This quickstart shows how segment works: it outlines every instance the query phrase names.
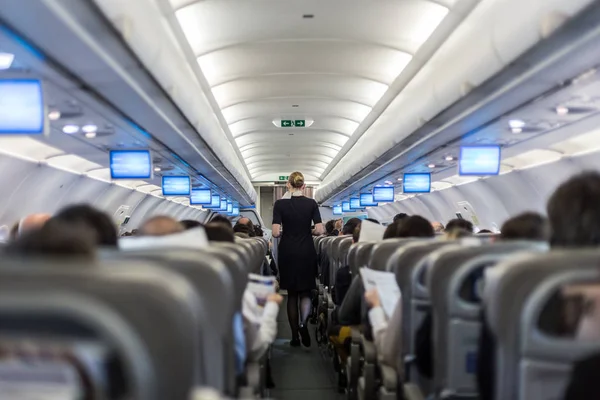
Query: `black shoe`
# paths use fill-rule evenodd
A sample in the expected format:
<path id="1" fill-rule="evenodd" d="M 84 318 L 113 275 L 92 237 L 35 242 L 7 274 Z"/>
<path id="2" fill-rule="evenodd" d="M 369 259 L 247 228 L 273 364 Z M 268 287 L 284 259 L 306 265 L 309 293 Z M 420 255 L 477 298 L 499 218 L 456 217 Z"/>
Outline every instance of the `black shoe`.
<path id="1" fill-rule="evenodd" d="M 297 338 L 293 339 L 289 342 L 289 343 L 291 347 L 300 347 L 301 343 L 300 345 L 300 340 Z"/>
<path id="2" fill-rule="evenodd" d="M 306 347 L 310 347 L 311 345 L 311 339 L 309 331 L 306 325 L 301 325 L 299 329 L 299 331 L 301 338 L 302 344 Z"/>

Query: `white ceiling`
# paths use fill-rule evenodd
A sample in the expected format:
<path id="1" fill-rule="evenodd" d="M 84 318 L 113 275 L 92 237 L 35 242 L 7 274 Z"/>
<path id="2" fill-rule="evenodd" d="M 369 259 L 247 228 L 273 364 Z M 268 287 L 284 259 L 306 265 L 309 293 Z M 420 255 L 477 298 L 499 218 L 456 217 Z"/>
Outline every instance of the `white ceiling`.
<path id="1" fill-rule="evenodd" d="M 254 181 L 269 180 L 296 170 L 303 171 L 309 180 L 319 179 L 327 167 L 407 65 L 458 0 L 306 0 L 302 1 L 264 0 L 257 1 L 237 0 L 170 0 L 175 14 Z M 272 121 L 283 119 L 298 119 L 315 120 L 309 128 L 278 128 Z"/>

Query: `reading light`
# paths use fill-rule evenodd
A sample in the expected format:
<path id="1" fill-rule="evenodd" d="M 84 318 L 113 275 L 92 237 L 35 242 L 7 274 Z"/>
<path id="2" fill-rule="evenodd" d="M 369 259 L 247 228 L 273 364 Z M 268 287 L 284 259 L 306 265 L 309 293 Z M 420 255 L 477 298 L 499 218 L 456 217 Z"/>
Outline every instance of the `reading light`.
<path id="1" fill-rule="evenodd" d="M 445 159 L 447 161 L 453 161 L 454 159 L 454 157 L 452 156 L 446 156 Z"/>
<path id="2" fill-rule="evenodd" d="M 558 116 L 559 115 L 567 115 L 569 112 L 569 108 L 565 106 L 557 106 L 555 110 Z"/>
<path id="3" fill-rule="evenodd" d="M 510 128 L 517 129 L 522 128 L 525 126 L 525 122 L 521 120 L 509 120 L 508 125 L 509 123 Z"/>
<path id="4" fill-rule="evenodd" d="M 434 168 L 437 166 L 434 164 L 429 164 L 428 167 L 430 168 Z"/>
<path id="5" fill-rule="evenodd" d="M 154 168 L 155 173 L 156 172 L 160 172 L 161 171 L 161 167 L 157 167 L 159 166 L 155 167 Z"/>
<path id="6" fill-rule="evenodd" d="M 383 182 L 387 185 L 392 185 L 393 183 L 393 182 L 388 180 L 388 181 Z"/>
<path id="7" fill-rule="evenodd" d="M 48 119 L 53 121 L 56 120 L 60 119 L 61 115 L 60 111 L 56 110 L 55 110 L 48 112 Z"/>
<path id="8" fill-rule="evenodd" d="M 397 181 L 401 181 L 404 179 L 402 178 L 397 178 Z"/>
<path id="9" fill-rule="evenodd" d="M 98 129 L 96 125 L 90 124 L 86 125 L 85 124 L 82 128 L 82 131 L 86 133 L 90 133 L 94 132 L 94 134 L 97 130 Z"/>
<path id="10" fill-rule="evenodd" d="M 75 134 L 79 132 L 79 126 L 71 124 L 67 124 L 69 125 L 65 125 L 62 129 L 63 133 L 68 134 Z"/>
<path id="11" fill-rule="evenodd" d="M 10 68 L 14 60 L 14 54 L 8 53 L 0 52 L 0 70 L 4 70 Z"/>
<path id="12" fill-rule="evenodd" d="M 512 128 L 511 130 L 513 134 L 517 134 L 522 133 L 523 129 L 522 131 L 522 128 Z"/>
<path id="13" fill-rule="evenodd" d="M 91 132 L 86 132 L 85 135 L 86 138 L 91 139 L 95 138 L 97 134 L 95 131 L 89 131 Z"/>

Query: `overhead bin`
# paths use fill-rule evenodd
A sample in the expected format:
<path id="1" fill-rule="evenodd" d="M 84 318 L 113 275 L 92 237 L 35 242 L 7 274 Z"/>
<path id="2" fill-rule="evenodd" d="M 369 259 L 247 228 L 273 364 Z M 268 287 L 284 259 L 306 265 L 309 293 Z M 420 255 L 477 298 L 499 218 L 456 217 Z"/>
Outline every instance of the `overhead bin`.
<path id="1" fill-rule="evenodd" d="M 589 5 L 592 0 L 578 0 L 566 2 L 559 0 L 532 0 L 524 4 L 517 0 L 481 2 L 452 34 L 429 61 L 339 162 L 324 178 L 317 194 L 317 201 L 322 202 L 329 200 L 349 185 L 357 182 L 357 173 L 360 179 L 374 170 L 386 160 L 378 161 L 382 155 L 399 144 L 445 109 L 467 95 L 474 89 L 509 65 L 519 56 L 555 31 L 558 27 Z M 424 136 L 411 140 L 410 145 L 415 143 Z M 397 151 L 402 152 L 408 148 L 400 146 Z M 422 149 L 421 154 L 434 149 Z M 524 72 L 528 66 L 523 66 L 520 72 Z"/>

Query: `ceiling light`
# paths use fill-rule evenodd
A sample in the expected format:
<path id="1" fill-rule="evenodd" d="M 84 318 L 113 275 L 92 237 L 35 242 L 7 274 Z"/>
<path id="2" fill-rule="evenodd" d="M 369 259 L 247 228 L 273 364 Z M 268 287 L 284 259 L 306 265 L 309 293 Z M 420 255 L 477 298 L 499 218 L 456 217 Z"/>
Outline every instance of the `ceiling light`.
<path id="1" fill-rule="evenodd" d="M 445 159 L 447 161 L 453 161 L 454 159 L 454 157 L 452 156 L 446 156 Z"/>
<path id="2" fill-rule="evenodd" d="M 87 124 L 89 125 L 85 125 L 82 127 L 82 131 L 86 133 L 96 132 L 98 128 L 97 126 L 92 124 Z"/>
<path id="3" fill-rule="evenodd" d="M 521 120 L 509 120 L 508 125 L 509 123 L 510 128 L 522 128 L 525 126 L 525 122 Z"/>
<path id="4" fill-rule="evenodd" d="M 512 133 L 517 134 L 522 133 L 523 129 L 521 128 L 513 128 L 511 129 Z"/>
<path id="5" fill-rule="evenodd" d="M 0 70 L 9 69 L 11 66 L 14 60 L 14 54 L 8 53 L 0 52 Z"/>
<path id="6" fill-rule="evenodd" d="M 91 139 L 95 138 L 97 134 L 95 131 L 89 131 L 91 132 L 86 132 L 85 135 L 86 138 Z"/>
<path id="7" fill-rule="evenodd" d="M 434 164 L 429 164 L 428 167 L 430 168 L 434 168 L 437 166 Z"/>
<path id="8" fill-rule="evenodd" d="M 53 121 L 56 120 L 60 119 L 61 115 L 60 111 L 56 110 L 55 110 L 48 112 L 48 119 Z"/>
<path id="9" fill-rule="evenodd" d="M 557 106 L 555 110 L 558 116 L 559 115 L 567 115 L 569 112 L 569 108 L 565 106 Z"/>
<path id="10" fill-rule="evenodd" d="M 404 179 L 402 178 L 397 178 L 398 181 L 402 181 Z"/>
<path id="11" fill-rule="evenodd" d="M 154 168 L 155 173 L 156 172 L 160 172 L 161 171 L 161 167 L 157 167 L 159 166 L 155 167 Z"/>
<path id="12" fill-rule="evenodd" d="M 387 185 L 392 185 L 393 183 L 393 182 L 388 180 L 388 181 L 383 182 Z"/>
<path id="13" fill-rule="evenodd" d="M 295 104 L 291 106 L 294 108 L 298 108 L 300 106 L 296 104 Z"/>
<path id="14" fill-rule="evenodd" d="M 310 19 L 314 18 L 314 14 L 304 14 L 302 17 L 306 19 Z"/>
<path id="15" fill-rule="evenodd" d="M 78 125 L 68 124 L 69 125 L 65 125 L 62 130 L 64 134 L 74 134 L 78 133 L 80 128 L 79 127 Z"/>

